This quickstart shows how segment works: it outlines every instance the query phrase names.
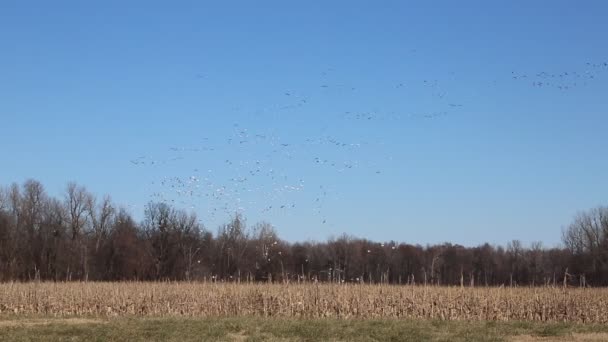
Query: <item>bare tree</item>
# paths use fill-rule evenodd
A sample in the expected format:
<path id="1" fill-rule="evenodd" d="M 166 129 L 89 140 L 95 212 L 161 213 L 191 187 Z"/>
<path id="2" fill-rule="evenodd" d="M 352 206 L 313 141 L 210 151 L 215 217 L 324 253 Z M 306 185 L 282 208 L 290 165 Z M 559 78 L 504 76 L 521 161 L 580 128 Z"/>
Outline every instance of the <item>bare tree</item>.
<path id="1" fill-rule="evenodd" d="M 45 248 L 43 252 L 44 261 L 44 276 L 48 279 L 59 280 L 60 274 L 66 270 L 65 260 L 66 256 L 65 252 L 66 248 L 64 237 L 65 237 L 65 224 L 67 217 L 64 205 L 55 198 L 48 200 L 44 224 L 44 241 Z"/>
<path id="2" fill-rule="evenodd" d="M 439 285 L 441 281 L 441 274 L 436 270 L 440 269 L 443 258 L 443 254 L 444 250 L 443 245 L 434 249 L 431 256 L 430 271 L 431 283 L 434 284 Z"/>
<path id="3" fill-rule="evenodd" d="M 169 270 L 168 264 L 170 259 L 171 245 L 171 222 L 174 212 L 172 208 L 165 203 L 154 203 L 150 202 L 145 209 L 145 216 L 143 225 L 147 238 L 151 243 L 151 251 L 150 256 L 153 258 L 156 270 L 155 275 L 156 279 L 160 279 L 168 276 Z"/>
<path id="4" fill-rule="evenodd" d="M 269 222 L 260 222 L 253 226 L 252 233 L 250 237 L 253 241 L 254 247 L 252 258 L 254 262 L 253 268 L 255 269 L 256 277 L 260 277 L 263 279 L 271 279 L 274 271 L 273 264 L 277 261 L 282 262 L 282 255 L 279 255 L 280 242 L 275 229 Z"/>
<path id="5" fill-rule="evenodd" d="M 92 201 L 91 196 L 84 187 L 80 186 L 72 182 L 68 184 L 66 194 L 66 206 L 69 216 L 69 223 L 72 235 L 72 240 L 76 240 L 80 235 L 84 229 L 88 221 L 87 210 L 88 209 L 87 205 Z"/>
<path id="6" fill-rule="evenodd" d="M 9 204 L 9 190 L 2 186 L 0 186 L 0 212 L 3 211 L 8 210 Z"/>
<path id="7" fill-rule="evenodd" d="M 79 265 L 78 265 L 80 276 L 86 280 L 88 277 L 88 252 L 87 245 L 83 241 L 83 233 L 89 220 L 87 213 L 87 204 L 90 203 L 92 195 L 82 186 L 78 186 L 76 183 L 70 182 L 67 187 L 65 199 L 65 203 L 68 214 L 68 223 L 70 228 L 72 244 L 72 252 L 74 257 L 79 259 Z M 66 278 L 70 279 L 72 270 L 70 268 Z"/>
<path id="8" fill-rule="evenodd" d="M 90 219 L 95 241 L 95 252 L 98 253 L 102 240 L 107 238 L 109 234 L 109 230 L 111 226 L 112 219 L 115 214 L 115 209 L 109 196 L 105 196 L 102 202 L 98 205 L 96 204 L 96 200 L 94 196 L 88 196 L 87 198 L 86 209 Z"/>
<path id="9" fill-rule="evenodd" d="M 30 179 L 23 184 L 23 194 L 21 199 L 20 212 L 22 225 L 20 228 L 24 230 L 20 233 L 26 233 L 21 235 L 24 239 L 20 245 L 25 265 L 24 269 L 27 273 L 28 279 L 40 279 L 39 273 L 42 261 L 42 252 L 45 247 L 43 243 L 42 236 L 41 226 L 44 215 L 46 196 L 43 185 L 40 182 Z"/>
<path id="10" fill-rule="evenodd" d="M 226 276 L 233 280 L 235 275 L 239 280 L 242 270 L 247 267 L 243 264 L 244 258 L 250 238 L 246 228 L 246 224 L 244 219 L 238 212 L 229 223 L 221 226 L 218 232 L 219 258 L 220 270 L 222 276 Z"/>
<path id="11" fill-rule="evenodd" d="M 597 207 L 585 212 L 581 212 L 577 214 L 572 222 L 563 233 L 562 238 L 565 245 L 574 254 L 578 261 L 574 266 L 573 272 L 584 273 L 588 273 L 592 275 L 592 279 L 602 283 L 608 281 L 608 207 Z M 581 269 L 580 265 L 588 265 L 586 269 Z"/>
<path id="12" fill-rule="evenodd" d="M 195 214 L 188 214 L 182 211 L 179 211 L 174 214 L 177 250 L 178 249 L 180 253 L 180 260 L 174 263 L 175 271 L 176 271 L 175 276 L 185 275 L 186 280 L 191 280 L 193 265 L 193 259 L 199 254 L 202 246 L 200 236 L 201 231 Z"/>

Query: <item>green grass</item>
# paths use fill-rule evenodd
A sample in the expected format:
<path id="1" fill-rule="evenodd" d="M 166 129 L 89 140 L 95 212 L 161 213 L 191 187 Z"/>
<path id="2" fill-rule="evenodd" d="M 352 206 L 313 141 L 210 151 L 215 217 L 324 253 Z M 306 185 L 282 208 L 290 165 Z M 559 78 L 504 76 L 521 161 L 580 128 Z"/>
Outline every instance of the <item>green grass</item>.
<path id="1" fill-rule="evenodd" d="M 472 322 L 405 320 L 311 320 L 244 318 L 194 319 L 162 318 L 67 319 L 36 317 L 18 318 L 14 317 L 0 317 L 0 340 L 13 341 L 266 341 L 499 341 L 520 340 L 524 341 L 537 340 L 543 341 L 556 340 L 584 340 L 588 337 L 596 341 L 608 339 L 608 326 L 523 322 Z"/>

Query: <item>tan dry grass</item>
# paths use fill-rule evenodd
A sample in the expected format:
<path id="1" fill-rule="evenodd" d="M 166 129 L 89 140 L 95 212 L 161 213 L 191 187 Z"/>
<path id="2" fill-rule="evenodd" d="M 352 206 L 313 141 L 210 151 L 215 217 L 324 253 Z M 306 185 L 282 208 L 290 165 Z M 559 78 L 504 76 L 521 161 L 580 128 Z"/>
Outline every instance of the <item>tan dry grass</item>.
<path id="1" fill-rule="evenodd" d="M 232 340 L 236 342 L 239 342 L 246 341 L 249 336 L 243 331 L 241 331 L 237 333 L 228 333 L 227 336 L 230 340 Z"/>
<path id="2" fill-rule="evenodd" d="M 481 288 L 362 285 L 312 284 L 221 284 L 199 283 L 12 283 L 0 284 L 0 315 L 49 315 L 59 317 L 80 316 L 84 315 L 101 317 L 128 316 L 152 317 L 173 316 L 207 317 L 257 316 L 262 317 L 322 318 L 329 317 L 345 319 L 356 318 L 404 318 L 450 320 L 535 321 L 551 322 L 608 323 L 608 289 L 515 288 Z"/>
<path id="3" fill-rule="evenodd" d="M 107 322 L 99 319 L 70 318 L 60 318 L 58 319 L 31 319 L 9 320 L 0 320 L 0 328 L 10 327 L 33 326 L 43 325 L 60 324 L 72 325 L 91 324 L 102 324 Z"/>
<path id="4" fill-rule="evenodd" d="M 516 336 L 509 340 L 516 342 L 537 342 L 560 341 L 589 342 L 608 341 L 608 333 L 574 333 L 569 335 L 556 337 L 554 336 L 548 337 L 544 337 L 528 335 L 522 335 Z"/>

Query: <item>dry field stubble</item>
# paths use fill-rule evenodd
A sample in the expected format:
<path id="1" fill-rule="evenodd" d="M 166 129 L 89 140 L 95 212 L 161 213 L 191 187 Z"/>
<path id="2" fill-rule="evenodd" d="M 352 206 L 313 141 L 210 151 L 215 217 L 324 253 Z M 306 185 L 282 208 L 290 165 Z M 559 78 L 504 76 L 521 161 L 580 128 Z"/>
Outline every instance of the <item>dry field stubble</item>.
<path id="1" fill-rule="evenodd" d="M 489 321 L 530 321 L 588 323 L 603 324 L 608 323 L 608 289 L 516 288 L 483 288 L 364 285 L 307 284 L 222 284 L 200 283 L 150 283 L 117 282 L 113 283 L 8 283 L 0 284 L 0 316 L 52 316 L 59 317 L 82 316 L 112 317 L 121 316 L 150 317 L 229 317 L 244 316 L 298 318 L 382 319 L 386 318 Z"/>

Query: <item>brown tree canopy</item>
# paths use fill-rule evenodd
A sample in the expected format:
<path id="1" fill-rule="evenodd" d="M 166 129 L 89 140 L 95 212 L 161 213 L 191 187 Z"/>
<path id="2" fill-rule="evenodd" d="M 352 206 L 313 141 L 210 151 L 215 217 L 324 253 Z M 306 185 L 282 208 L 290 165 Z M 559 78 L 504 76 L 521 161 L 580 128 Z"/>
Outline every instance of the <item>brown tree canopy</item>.
<path id="1" fill-rule="evenodd" d="M 288 242 L 281 239 L 271 223 L 261 222 L 249 226 L 243 215 L 235 214 L 229 222 L 220 226 L 215 235 L 200 223 L 196 215 L 175 208 L 166 203 L 151 202 L 146 206 L 142 222 L 136 222 L 126 210 L 115 205 L 109 196 L 98 198 L 76 183 L 69 183 L 63 198 L 49 197 L 40 181 L 28 180 L 23 184 L 0 187 L 0 281 L 50 280 L 55 281 L 84 280 L 192 280 L 231 281 L 312 281 L 483 286 L 500 285 L 561 285 L 564 279 L 568 284 L 594 286 L 608 285 L 608 207 L 600 207 L 578 214 L 563 232 L 564 248 L 544 248 L 540 242 L 525 246 L 515 239 L 504 247 L 487 244 L 471 247 L 447 243 L 423 246 L 394 241 L 375 242 L 345 234 L 322 242 Z"/>

